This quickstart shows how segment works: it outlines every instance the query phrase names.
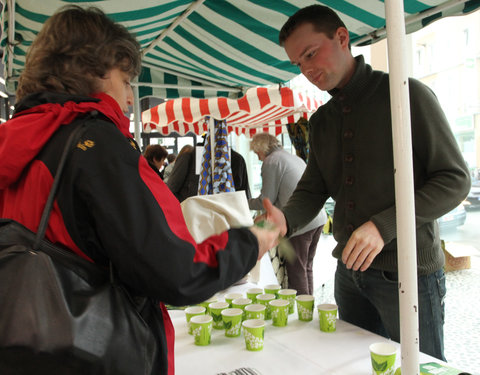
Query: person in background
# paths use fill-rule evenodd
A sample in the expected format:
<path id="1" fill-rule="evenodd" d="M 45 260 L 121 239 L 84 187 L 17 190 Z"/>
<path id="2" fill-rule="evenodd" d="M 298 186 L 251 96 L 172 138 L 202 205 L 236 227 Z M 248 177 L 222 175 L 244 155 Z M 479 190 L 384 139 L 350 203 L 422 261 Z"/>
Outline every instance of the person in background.
<path id="1" fill-rule="evenodd" d="M 247 169 L 245 161 L 242 155 L 231 148 L 231 162 L 232 176 L 234 181 L 235 187 L 235 191 L 245 191 L 247 199 L 251 199 L 251 194 L 248 179 Z"/>
<path id="2" fill-rule="evenodd" d="M 144 156 L 147 160 L 147 161 L 150 166 L 163 180 L 164 178 L 163 169 L 165 165 L 165 160 L 168 154 L 167 150 L 162 146 L 158 144 L 153 145 L 148 145 L 144 152 Z"/>
<path id="3" fill-rule="evenodd" d="M 156 354 L 152 374 L 174 374 L 174 330 L 164 303 L 179 306 L 198 303 L 238 281 L 254 267 L 257 261 L 276 243 L 279 232 L 266 230 L 257 227 L 232 229 L 208 238 L 201 243 L 196 243 L 187 229 L 179 202 L 142 156 L 129 131 L 130 120 L 125 115 L 134 101 L 130 81 L 141 72 L 141 53 L 139 44 L 126 28 L 113 22 L 99 9 L 71 5 L 62 8 L 46 21 L 27 54 L 25 68 L 19 80 L 16 109 L 13 118 L 0 126 L 0 215 L 17 221 L 36 232 L 44 205 L 51 187 L 59 156 L 69 135 L 80 125 L 86 129 L 68 159 L 45 235 L 50 242 L 71 250 L 77 255 L 107 268 L 112 264 L 120 281 L 135 295 L 149 297 L 140 314 L 156 338 Z M 60 364 L 49 363 L 49 369 Z"/>
<path id="4" fill-rule="evenodd" d="M 198 194 L 198 187 L 199 175 L 195 173 L 195 148 L 190 145 L 185 145 L 180 151 L 176 159 L 174 166 L 167 182 L 168 187 L 179 201 L 181 202 L 187 198 Z"/>
<path id="5" fill-rule="evenodd" d="M 263 198 L 268 198 L 275 206 L 281 209 L 287 202 L 293 192 L 305 169 L 306 165 L 302 158 L 285 151 L 276 137 L 267 133 L 259 133 L 253 136 L 250 147 L 262 162 L 261 174 L 262 178 L 262 186 L 260 196 L 249 200 L 249 207 L 253 210 L 263 210 Z M 289 236 L 289 240 L 296 253 L 296 261 L 292 262 L 285 262 L 289 288 L 296 289 L 298 294 L 314 294 L 313 269 L 313 262 L 319 240 L 323 227 L 327 220 L 327 216 L 323 207 L 316 216 Z"/>
<path id="6" fill-rule="evenodd" d="M 332 9 L 320 5 L 312 5 L 300 10 L 289 18 L 280 31 L 279 40 L 290 60 L 312 83 L 333 96 L 311 116 L 310 153 L 306 170 L 290 199 L 281 211 L 266 201 L 267 217 L 277 223 L 283 234 L 290 234 L 316 216 L 329 196 L 336 201 L 334 213 L 333 234 L 337 244 L 332 253 L 338 260 L 335 276 L 335 297 L 341 319 L 399 342 L 400 338 L 398 267 L 393 148 L 388 74 L 373 70 L 361 55 L 354 58 L 350 49 L 349 32 L 343 22 Z M 418 305 L 420 351 L 445 361 L 443 332 L 445 287 L 444 262 L 436 219 L 453 209 L 466 197 L 470 188 L 469 172 L 446 118 L 433 92 L 422 83 L 414 79 L 409 80 L 413 158 L 418 277 Z"/>
<path id="7" fill-rule="evenodd" d="M 170 175 L 173 169 L 177 155 L 173 153 L 169 153 L 167 156 L 167 161 L 168 163 L 164 169 L 163 173 L 164 177 L 164 181 L 167 182 Z"/>

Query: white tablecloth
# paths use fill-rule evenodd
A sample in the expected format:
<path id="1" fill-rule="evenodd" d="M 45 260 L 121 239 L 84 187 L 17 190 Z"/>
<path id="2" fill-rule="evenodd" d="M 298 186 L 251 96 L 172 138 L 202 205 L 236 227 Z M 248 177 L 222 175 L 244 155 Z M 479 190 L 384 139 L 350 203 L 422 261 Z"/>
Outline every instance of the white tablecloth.
<path id="1" fill-rule="evenodd" d="M 228 372 L 243 367 L 250 367 L 255 369 L 263 375 L 317 374 L 324 375 L 371 375 L 371 367 L 369 351 L 369 344 L 387 339 L 340 320 L 337 323 L 337 331 L 330 333 L 320 332 L 317 312 L 315 312 L 313 322 L 302 322 L 298 320 L 297 313 L 289 316 L 288 327 L 276 327 L 272 325 L 271 320 L 266 321 L 264 350 L 257 352 L 246 351 L 243 335 L 236 338 L 224 337 L 224 331 L 213 329 L 211 344 L 203 347 L 194 345 L 193 337 L 187 333 L 185 316 L 183 311 L 179 310 L 169 311 L 176 331 L 175 356 L 176 375 L 194 374 L 199 375 L 212 375 L 222 372 Z M 437 361 L 430 357 L 421 353 L 420 357 L 421 363 Z M 248 285 L 236 287 L 234 291 L 243 291 Z M 401 363 L 400 352 L 397 356 L 397 367 Z M 399 348 L 399 344 L 393 343 Z"/>

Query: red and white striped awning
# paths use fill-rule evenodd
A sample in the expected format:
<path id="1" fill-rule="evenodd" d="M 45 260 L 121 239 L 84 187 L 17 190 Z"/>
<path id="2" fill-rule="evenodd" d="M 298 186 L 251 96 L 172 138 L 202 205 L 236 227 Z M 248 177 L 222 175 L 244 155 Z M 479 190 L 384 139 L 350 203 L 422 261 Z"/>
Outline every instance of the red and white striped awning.
<path id="1" fill-rule="evenodd" d="M 238 135 L 243 134 L 250 137 L 259 132 L 267 132 L 276 135 L 286 131 L 284 125 L 296 122 L 301 117 L 308 119 L 322 103 L 316 99 L 286 87 L 267 87 L 249 88 L 244 96 L 238 99 L 233 99 L 221 97 L 207 99 L 185 98 L 180 98 L 167 101 L 142 113 L 142 120 L 145 133 L 155 130 L 166 136 L 174 132 L 184 135 L 191 131 L 200 136 L 208 130 L 208 116 L 212 117 L 218 120 L 226 119 L 228 132 L 234 132 Z"/>

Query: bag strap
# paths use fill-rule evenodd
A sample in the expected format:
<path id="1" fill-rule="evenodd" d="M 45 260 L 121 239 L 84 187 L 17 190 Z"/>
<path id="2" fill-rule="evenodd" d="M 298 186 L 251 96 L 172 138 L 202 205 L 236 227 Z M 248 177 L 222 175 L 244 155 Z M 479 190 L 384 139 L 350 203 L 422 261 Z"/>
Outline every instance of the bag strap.
<path id="1" fill-rule="evenodd" d="M 86 129 L 85 125 L 86 121 L 92 116 L 90 115 L 85 118 L 81 124 L 75 128 L 69 136 L 67 140 L 60 159 L 51 189 L 50 190 L 41 218 L 33 246 L 33 250 L 38 250 L 42 241 L 43 241 L 48 224 L 49 219 L 60 181 L 66 161 L 73 147 Z"/>

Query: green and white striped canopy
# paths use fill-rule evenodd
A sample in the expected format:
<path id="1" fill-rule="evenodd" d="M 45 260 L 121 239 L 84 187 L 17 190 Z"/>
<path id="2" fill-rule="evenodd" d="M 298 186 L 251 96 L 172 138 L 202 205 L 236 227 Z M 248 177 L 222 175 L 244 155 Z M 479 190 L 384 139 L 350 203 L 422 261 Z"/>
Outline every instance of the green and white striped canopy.
<path id="1" fill-rule="evenodd" d="M 138 82 L 140 97 L 151 95 L 162 98 L 190 97 L 237 96 L 249 87 L 269 85 L 286 82 L 298 74 L 298 69 L 291 65 L 282 47 L 277 43 L 279 30 L 291 14 L 303 7 L 312 4 L 314 0 L 101 0 L 94 1 L 43 0 L 3 0 L 1 44 L 4 50 L 3 62 L 8 89 L 13 92 L 15 83 L 23 69 L 27 50 L 46 19 L 60 7 L 67 4 L 92 5 L 103 9 L 110 17 L 126 26 L 137 38 L 143 49 L 143 70 Z M 323 0 L 316 3 L 328 5 L 337 11 L 350 30 L 352 44 L 366 44 L 384 37 L 385 18 L 384 3 L 380 0 Z M 472 11 L 480 7 L 480 0 L 404 0 L 407 31 L 411 32 L 419 29 L 434 20 L 449 15 L 458 15 Z"/>

